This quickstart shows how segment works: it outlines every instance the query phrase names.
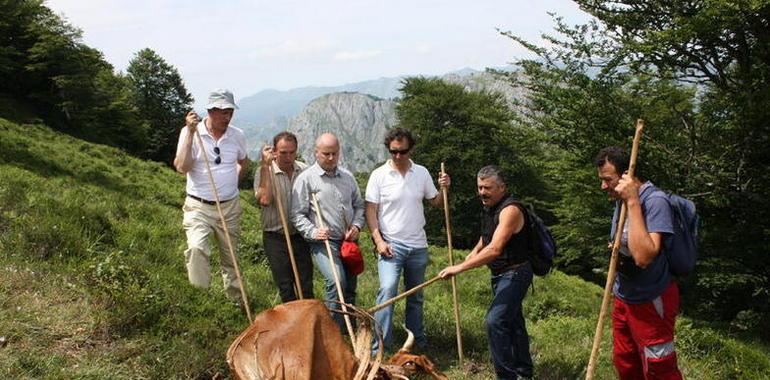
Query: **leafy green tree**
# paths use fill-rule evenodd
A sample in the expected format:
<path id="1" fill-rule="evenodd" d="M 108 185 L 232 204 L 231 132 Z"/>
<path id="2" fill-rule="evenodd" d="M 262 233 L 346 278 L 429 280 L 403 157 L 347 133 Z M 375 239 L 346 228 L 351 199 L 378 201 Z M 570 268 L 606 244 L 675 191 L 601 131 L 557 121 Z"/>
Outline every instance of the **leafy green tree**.
<path id="1" fill-rule="evenodd" d="M 480 236 L 478 222 L 481 206 L 476 194 L 476 172 L 485 165 L 496 164 L 506 169 L 511 176 L 510 189 L 515 195 L 532 197 L 542 193 L 542 184 L 526 160 L 519 156 L 519 152 L 528 152 L 532 149 L 528 142 L 532 141 L 527 131 L 512 128 L 513 115 L 501 94 L 494 93 L 466 91 L 461 85 L 449 84 L 438 79 L 420 78 L 409 78 L 404 81 L 402 90 L 403 97 L 396 109 L 400 126 L 410 130 L 416 135 L 418 141 L 414 160 L 428 168 L 434 176 L 440 171 L 441 162 L 445 162 L 446 170 L 452 177 L 450 203 L 452 218 L 453 242 L 464 248 L 474 246 Z M 426 230 L 432 242 L 446 243 L 443 210 L 431 209 L 427 211 L 428 221 Z"/>
<path id="2" fill-rule="evenodd" d="M 770 184 L 766 154 L 770 97 L 770 41 L 770 1 L 676 1 L 660 2 L 576 0 L 582 9 L 596 17 L 586 25 L 570 26 L 556 17 L 556 35 L 543 36 L 551 43 L 546 47 L 537 46 L 509 33 L 503 33 L 537 54 L 539 59 L 519 62 L 526 75 L 522 81 L 530 91 L 526 120 L 543 130 L 564 159 L 558 163 L 561 167 L 591 173 L 590 159 L 599 147 L 610 143 L 629 146 L 634 118 L 646 118 L 648 126 L 642 146 L 642 173 L 664 187 L 681 193 L 696 201 L 702 218 L 700 257 L 696 275 L 685 279 L 684 295 L 689 307 L 701 316 L 731 319 L 743 310 L 768 314 L 770 282 L 767 276 L 770 260 L 765 251 L 770 237 L 770 201 L 763 194 Z M 566 186 L 556 211 L 561 223 L 557 229 L 572 261 L 584 272 L 596 251 L 584 248 L 589 241 L 599 241 L 607 236 L 588 226 L 595 220 L 587 211 L 595 201 L 568 193 L 580 175 L 558 182 Z M 587 238 L 575 239 L 582 232 Z"/>
<path id="3" fill-rule="evenodd" d="M 0 0 L 0 6 L 3 10 L 0 14 L 0 79 L 0 92 L 18 96 L 23 95 L 27 84 L 31 79 L 25 71 L 26 50 L 34 44 L 34 34 L 30 33 L 27 26 L 32 24 L 37 17 L 45 8 L 41 5 L 43 1 Z"/>
<path id="4" fill-rule="evenodd" d="M 193 98 L 187 90 L 179 73 L 176 68 L 169 64 L 153 50 L 145 48 L 135 54 L 129 65 L 127 72 L 134 89 L 136 104 L 143 118 L 147 120 L 149 125 L 147 149 L 142 155 L 156 161 L 171 163 L 175 150 L 178 132 L 184 123 L 184 116 L 191 108 Z"/>
<path id="5" fill-rule="evenodd" d="M 52 127 L 90 141 L 116 146 L 135 154 L 144 150 L 146 126 L 138 117 L 138 113 L 123 78 L 113 73 L 113 67 L 104 60 L 100 52 L 82 43 L 82 33 L 36 0 L 27 0 L 5 3 L 4 14 L 0 18 L 0 28 L 7 46 L 0 50 L 0 61 L 7 63 L 0 72 L 11 77 L 3 77 L 1 90 L 22 102 L 31 105 L 45 122 Z"/>

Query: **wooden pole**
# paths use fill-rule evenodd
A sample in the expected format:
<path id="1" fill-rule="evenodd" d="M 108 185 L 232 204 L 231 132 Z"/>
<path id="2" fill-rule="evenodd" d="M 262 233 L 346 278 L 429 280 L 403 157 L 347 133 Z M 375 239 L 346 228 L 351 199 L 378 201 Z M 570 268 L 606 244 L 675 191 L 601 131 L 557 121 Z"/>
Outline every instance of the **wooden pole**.
<path id="1" fill-rule="evenodd" d="M 229 254 L 234 266 L 238 283 L 239 283 L 241 296 L 243 303 L 249 322 L 253 322 L 247 296 L 246 296 L 244 284 L 241 276 L 237 259 L 232 244 L 229 233 L 229 230 L 222 211 L 219 197 L 209 163 L 202 139 L 196 128 L 195 132 L 201 151 L 203 155 L 205 164 L 215 199 L 215 202 L 225 235 L 225 239 L 229 250 Z"/>
<path id="2" fill-rule="evenodd" d="M 616 266 L 619 248 L 620 248 L 627 210 L 626 204 L 623 201 L 617 224 L 607 278 L 603 294 L 602 302 L 593 343 L 591 354 L 588 365 L 586 375 L 586 380 L 592 380 L 594 373 L 602 338 L 603 326 L 616 273 Z M 629 176 L 633 176 L 635 170 L 638 152 L 639 144 L 644 126 L 644 121 L 638 118 L 636 125 L 628 171 Z M 624 173 L 617 173 L 621 175 Z"/>
<path id="3" fill-rule="evenodd" d="M 327 238 L 324 241 L 327 252 L 331 270 L 332 272 L 341 306 L 344 312 L 343 316 L 347 327 L 350 338 L 354 343 L 355 337 L 350 319 L 347 313 L 346 301 L 343 293 L 338 273 L 337 273 L 330 244 Z M 316 212 L 320 228 L 326 228 L 323 219 L 321 210 L 315 193 L 311 193 L 312 199 Z"/>
<path id="4" fill-rule="evenodd" d="M 295 281 L 294 283 L 294 287 L 296 295 L 300 300 L 304 299 L 304 296 L 296 263 L 287 220 L 283 206 L 282 197 L 282 193 L 279 193 L 279 187 L 276 181 L 275 173 L 272 164 L 273 160 L 268 161 L 273 191 L 273 196 L 276 202 L 283 229 L 284 235 L 288 250 L 291 265 Z"/>
<path id="5" fill-rule="evenodd" d="M 441 277 L 437 276 L 400 294 L 386 301 L 367 310 L 368 314 L 373 314 L 378 311 L 384 308 L 389 306 L 399 300 L 415 293 L 421 289 L 441 279 Z"/>
<path id="6" fill-rule="evenodd" d="M 452 275 L 451 281 L 455 323 L 456 321 L 456 335 L 459 361 L 459 365 L 463 365 L 464 359 L 459 309 L 459 305 L 456 281 L 456 277 Z M 449 266 L 454 265 L 453 256 L 452 238 L 450 216 L 448 194 L 448 190 L 446 186 L 441 186 L 442 193 L 447 236 L 447 243 Z M 441 175 L 445 175 L 445 166 L 443 161 L 441 164 Z"/>

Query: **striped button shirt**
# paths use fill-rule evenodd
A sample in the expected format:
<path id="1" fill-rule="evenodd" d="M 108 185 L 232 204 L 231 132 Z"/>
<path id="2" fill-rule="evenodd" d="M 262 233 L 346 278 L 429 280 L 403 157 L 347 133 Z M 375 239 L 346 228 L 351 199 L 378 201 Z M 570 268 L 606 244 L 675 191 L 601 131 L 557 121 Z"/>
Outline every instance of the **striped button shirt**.
<path id="1" fill-rule="evenodd" d="M 301 172 L 307 168 L 307 164 L 297 161 L 294 162 L 294 172 L 291 178 L 273 161 L 272 166 L 275 177 L 275 183 L 278 188 L 277 193 L 280 197 L 289 228 L 289 233 L 292 234 L 298 232 L 289 220 L 291 208 L 291 191 L 294 182 Z M 269 206 L 262 206 L 261 217 L 262 227 L 264 231 L 275 232 L 283 232 L 283 228 L 278 209 L 275 194 Z M 254 190 L 257 191 L 261 182 L 261 170 L 255 170 L 254 185 Z"/>

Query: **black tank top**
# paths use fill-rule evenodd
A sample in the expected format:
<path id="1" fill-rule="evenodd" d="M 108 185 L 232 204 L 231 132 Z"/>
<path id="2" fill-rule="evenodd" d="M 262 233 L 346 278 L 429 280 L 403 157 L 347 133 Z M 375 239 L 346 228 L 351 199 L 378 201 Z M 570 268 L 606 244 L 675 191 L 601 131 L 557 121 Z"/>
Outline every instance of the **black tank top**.
<path id="1" fill-rule="evenodd" d="M 526 214 L 524 214 L 525 218 L 525 223 L 521 230 L 512 236 L 505 245 L 500 255 L 493 261 L 487 265 L 492 272 L 495 275 L 503 272 L 511 266 L 523 263 L 528 260 L 527 254 L 528 240 Z M 527 213 L 515 200 L 512 196 L 508 195 L 495 205 L 484 209 L 482 217 L 482 229 L 481 233 L 482 241 L 485 246 L 491 242 L 494 233 L 499 223 L 499 216 L 503 209 L 510 206 L 518 207 L 522 213 Z"/>

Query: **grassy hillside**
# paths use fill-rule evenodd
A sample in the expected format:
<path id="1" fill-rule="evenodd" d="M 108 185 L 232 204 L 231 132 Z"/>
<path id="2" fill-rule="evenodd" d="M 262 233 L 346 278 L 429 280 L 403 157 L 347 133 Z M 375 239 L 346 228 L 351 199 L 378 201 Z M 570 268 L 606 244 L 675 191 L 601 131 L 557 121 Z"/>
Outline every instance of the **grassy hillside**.
<path id="1" fill-rule="evenodd" d="M 37 125 L 19 125 L 0 118 L 0 378 L 94 379 L 175 378 L 220 378 L 228 376 L 224 355 L 229 344 L 246 326 L 246 318 L 226 301 L 216 273 L 211 291 L 200 291 L 187 284 L 183 255 L 185 243 L 180 210 L 184 194 L 184 178 L 162 165 L 138 160 L 115 149 L 86 143 Z M 597 286 L 558 272 L 535 281 L 535 292 L 528 295 L 525 305 L 538 379 L 573 379 L 581 377 L 588 357 L 602 291 Z M 481 269 L 459 276 L 463 334 L 468 365 L 457 367 L 449 283 L 439 283 L 426 289 L 426 320 L 431 348 L 427 352 L 452 379 L 487 379 L 492 377 L 482 320 L 490 298 L 487 270 Z M 731 336 L 729 332 L 708 327 L 687 318 L 679 319 L 678 348 L 685 377 L 695 379 L 770 379 L 770 350 L 759 343 Z M 240 261 L 252 307 L 257 312 L 279 302 L 262 254 L 258 211 L 249 191 L 241 194 L 245 212 Z M 359 305 L 372 306 L 378 282 L 371 255 L 359 284 Z M 597 375 L 600 379 L 615 378 L 609 358 L 611 336 L 607 330 Z M 429 277 L 446 265 L 446 250 L 433 246 Z M 397 320 L 402 320 L 403 302 L 397 308 Z M 323 294 L 317 279 L 316 295 Z M 372 251 L 365 236 L 365 251 Z"/>

